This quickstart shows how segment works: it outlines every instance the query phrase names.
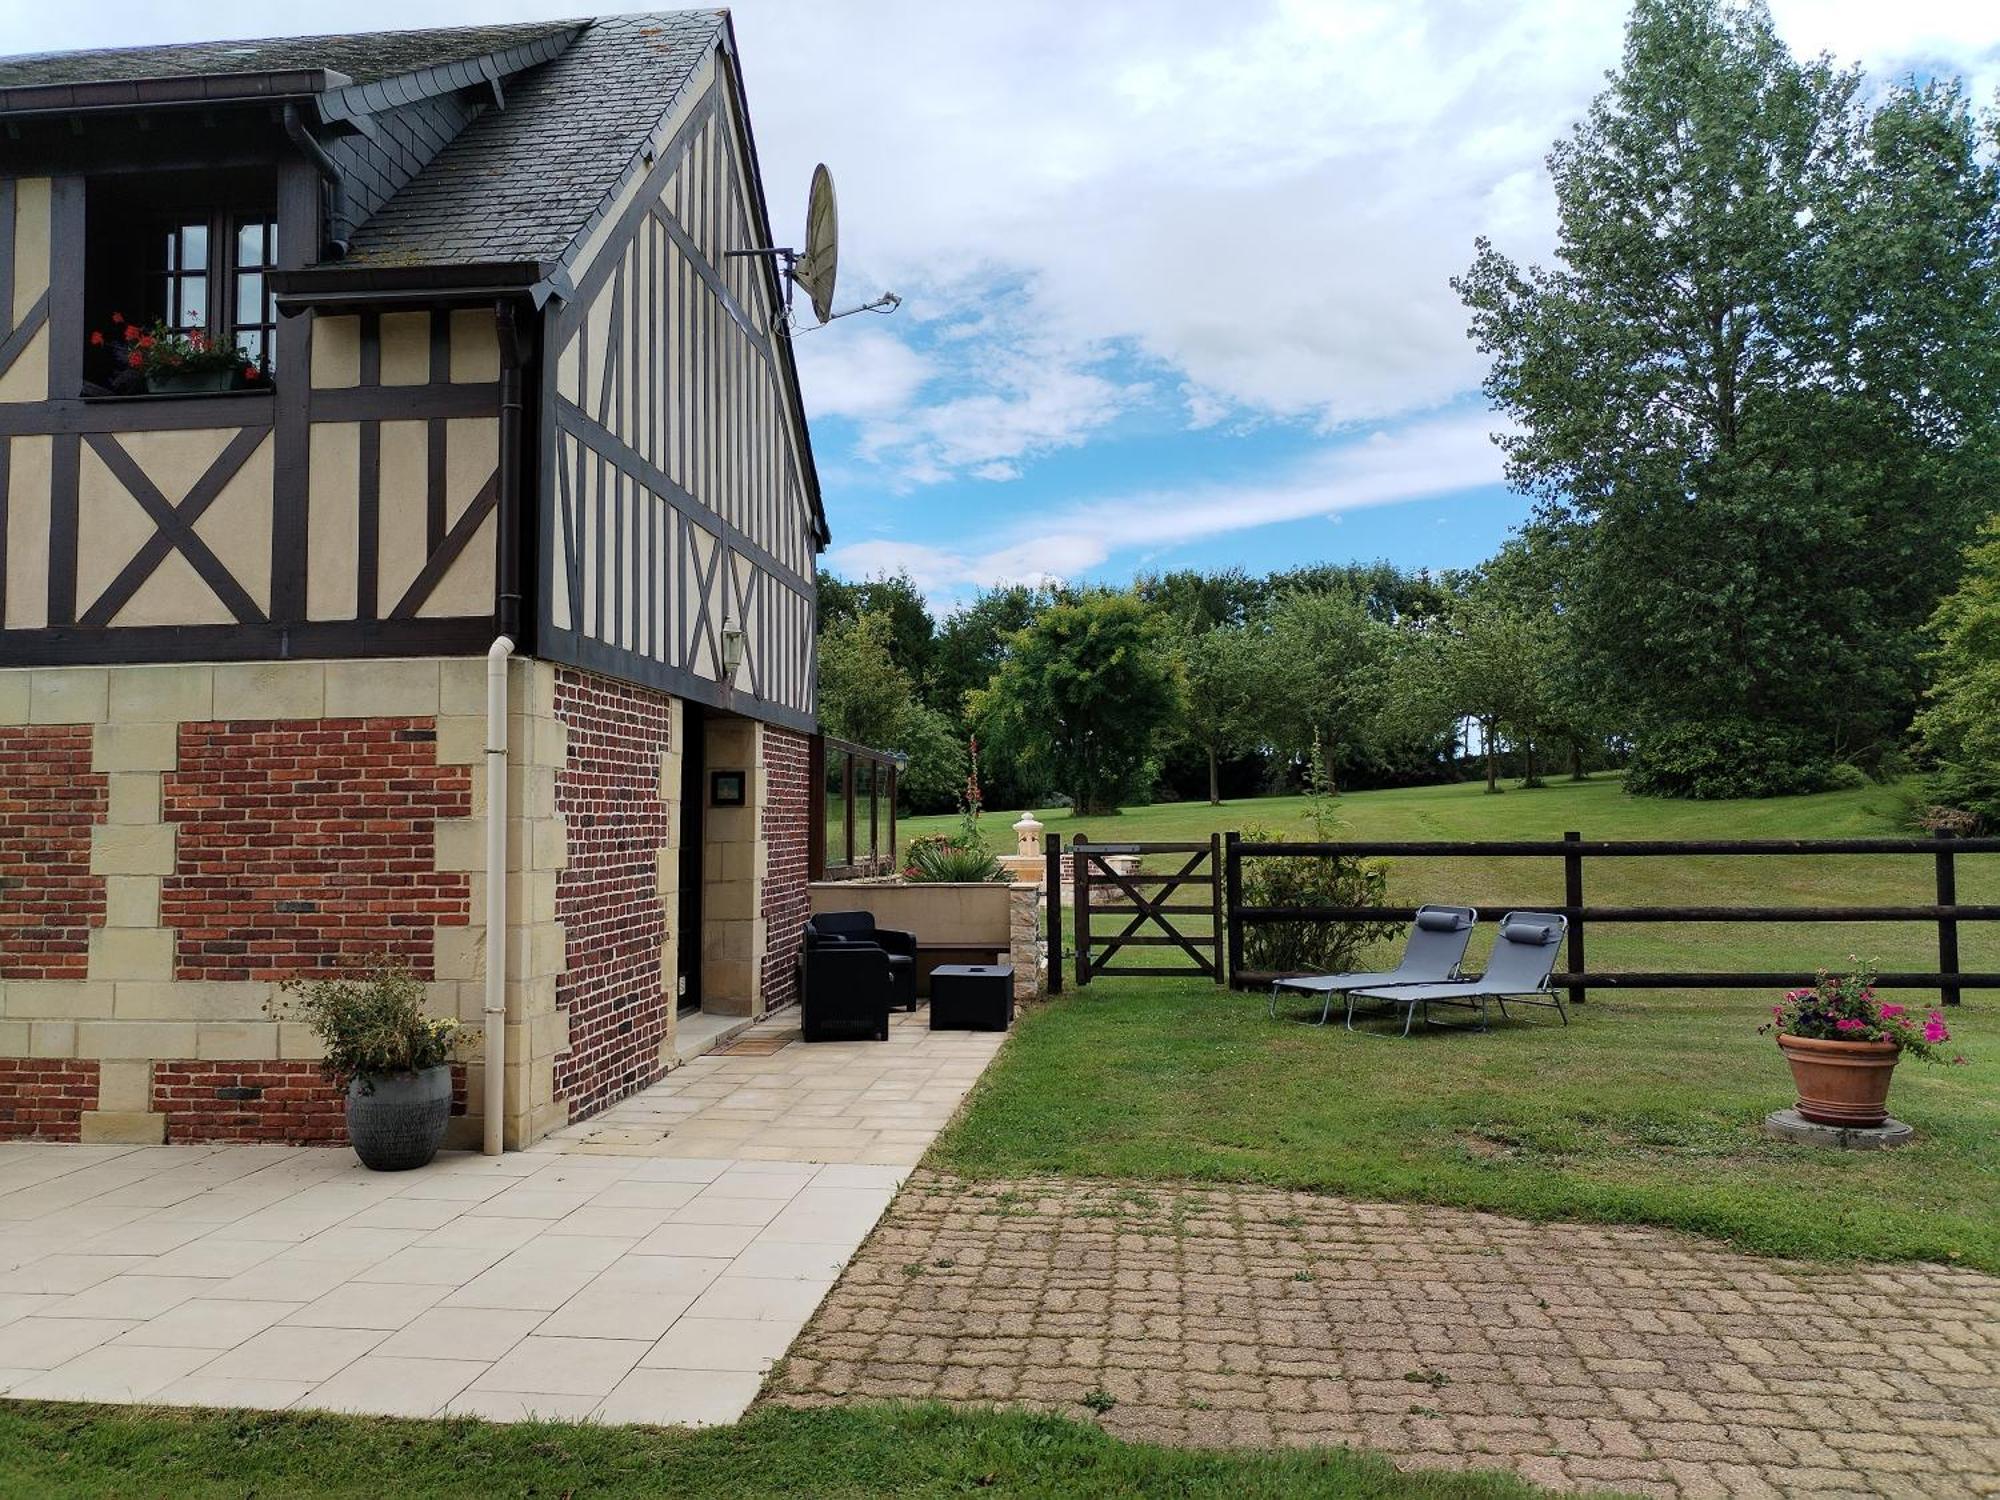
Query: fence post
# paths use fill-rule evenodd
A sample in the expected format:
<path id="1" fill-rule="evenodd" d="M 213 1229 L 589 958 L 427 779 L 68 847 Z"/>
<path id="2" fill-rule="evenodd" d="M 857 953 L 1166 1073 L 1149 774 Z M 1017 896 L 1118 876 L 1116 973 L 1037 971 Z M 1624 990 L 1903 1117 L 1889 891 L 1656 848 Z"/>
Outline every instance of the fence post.
<path id="1" fill-rule="evenodd" d="M 1957 975 L 1959 968 L 1958 929 L 1956 918 L 1940 915 L 1937 926 L 1938 965 L 1941 976 L 1948 976 L 1941 985 L 1941 997 L 1946 1006 L 1957 1006 L 1961 999 L 1961 988 L 1949 979 Z M 1955 835 L 1946 829 L 1939 832 L 1941 846 L 1935 856 L 1936 884 L 1936 902 L 1941 907 L 1952 907 L 1957 904 L 1956 895 L 1954 853 L 1947 845 Z"/>
<path id="2" fill-rule="evenodd" d="M 1072 896 L 1075 912 L 1074 966 L 1078 988 L 1087 986 L 1091 978 L 1090 960 L 1090 916 L 1089 909 L 1090 881 L 1088 869 L 1087 836 L 1079 833 L 1072 841 Z"/>
<path id="3" fill-rule="evenodd" d="M 1223 865 L 1222 840 L 1219 832 L 1212 832 L 1210 840 L 1210 877 L 1212 910 L 1211 953 L 1214 965 L 1214 980 L 1219 987 L 1227 984 L 1224 949 L 1224 914 L 1222 873 Z"/>
<path id="4" fill-rule="evenodd" d="M 1045 844 L 1045 892 L 1047 904 L 1047 923 L 1048 963 L 1047 986 L 1049 993 L 1061 993 L 1063 989 L 1063 949 L 1061 887 L 1060 878 L 1061 834 L 1049 834 Z"/>
<path id="5" fill-rule="evenodd" d="M 1239 849 L 1241 833 L 1232 829 L 1224 834 L 1227 938 L 1229 981 L 1233 987 L 1238 981 L 1242 972 L 1244 947 L 1242 926 L 1238 914 L 1242 904 L 1241 858 Z"/>
<path id="6" fill-rule="evenodd" d="M 1583 855 L 1579 849 L 1564 853 L 1565 905 L 1571 909 L 1568 927 L 1568 965 L 1571 973 L 1580 974 L 1585 971 L 1585 936 L 1581 910 L 1584 904 Z M 1581 982 L 1572 982 L 1569 987 L 1571 1004 L 1587 1003 L 1588 990 Z M 1580 844 L 1580 831 L 1566 831 L 1563 836 L 1565 844 Z"/>

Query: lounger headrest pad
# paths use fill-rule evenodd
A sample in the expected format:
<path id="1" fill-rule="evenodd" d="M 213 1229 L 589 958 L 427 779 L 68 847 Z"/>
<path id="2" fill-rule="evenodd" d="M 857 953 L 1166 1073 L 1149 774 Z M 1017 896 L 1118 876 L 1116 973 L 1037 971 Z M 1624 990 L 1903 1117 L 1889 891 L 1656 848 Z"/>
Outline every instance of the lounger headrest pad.
<path id="1" fill-rule="evenodd" d="M 1423 909 L 1416 914 L 1415 925 L 1421 930 L 1437 932 L 1454 932 L 1463 930 L 1471 925 L 1470 918 L 1461 911 L 1434 909 Z"/>
<path id="2" fill-rule="evenodd" d="M 1545 920 L 1528 918 L 1512 918 L 1502 923 L 1501 936 L 1509 941 L 1537 945 L 1550 945 L 1559 940 L 1559 925 Z"/>

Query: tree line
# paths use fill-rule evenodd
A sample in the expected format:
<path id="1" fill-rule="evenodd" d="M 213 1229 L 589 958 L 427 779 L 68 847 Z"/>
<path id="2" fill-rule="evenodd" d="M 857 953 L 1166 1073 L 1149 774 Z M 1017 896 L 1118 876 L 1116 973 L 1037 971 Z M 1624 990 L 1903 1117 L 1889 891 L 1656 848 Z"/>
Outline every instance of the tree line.
<path id="1" fill-rule="evenodd" d="M 979 734 L 997 806 L 1067 798 L 1092 809 L 1155 793 L 1219 796 L 1292 783 L 1316 753 L 1343 786 L 1452 777 L 1476 759 L 1489 783 L 1624 760 L 1633 792 L 1700 797 L 1775 795 L 1925 766 L 1934 821 L 2000 819 L 2000 522 L 2000 109 L 1983 115 L 1955 79 L 1880 80 L 1787 50 L 1760 2 L 1638 0 L 1609 85 L 1546 160 L 1559 231 L 1551 264 L 1522 266 L 1484 239 L 1455 287 L 1482 355 L 1510 483 L 1536 502 L 1532 520 L 1487 564 L 1459 575 L 1333 565 L 1253 578 L 1233 570 L 1141 577 L 1131 588 L 996 588 L 939 622 L 905 579 L 823 585 L 822 712 L 857 737 L 908 749 L 913 804 L 952 795 L 966 738 Z"/>
<path id="2" fill-rule="evenodd" d="M 1480 569 L 1436 575 L 1376 565 L 1332 565 L 1267 574 L 1186 570 L 1143 576 L 1131 588 L 995 586 L 940 622 L 909 578 L 821 579 L 820 716 L 828 732 L 909 755 L 900 786 L 915 812 L 953 807 L 967 775 L 967 745 L 977 740 L 984 796 L 995 806 L 1071 805 L 1093 813 L 1159 797 L 1222 798 L 1301 789 L 1317 763 L 1336 787 L 1382 786 L 1456 779 L 1472 765 L 1496 787 L 1504 769 L 1533 780 L 1547 763 L 1577 775 L 1618 758 L 1620 748 L 1571 701 L 1564 628 L 1523 542 Z"/>

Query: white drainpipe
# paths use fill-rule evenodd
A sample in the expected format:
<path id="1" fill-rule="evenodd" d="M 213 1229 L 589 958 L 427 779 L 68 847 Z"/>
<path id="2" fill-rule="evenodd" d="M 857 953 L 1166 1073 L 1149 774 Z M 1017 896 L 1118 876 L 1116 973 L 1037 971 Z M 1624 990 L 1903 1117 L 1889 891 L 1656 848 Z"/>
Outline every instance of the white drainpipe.
<path id="1" fill-rule="evenodd" d="M 485 1076 L 483 1153 L 493 1157 L 502 1154 L 506 1048 L 505 1029 L 507 826 L 508 660 L 514 649 L 514 642 L 503 634 L 494 641 L 487 655 L 487 757 L 486 944 L 484 1015 Z"/>

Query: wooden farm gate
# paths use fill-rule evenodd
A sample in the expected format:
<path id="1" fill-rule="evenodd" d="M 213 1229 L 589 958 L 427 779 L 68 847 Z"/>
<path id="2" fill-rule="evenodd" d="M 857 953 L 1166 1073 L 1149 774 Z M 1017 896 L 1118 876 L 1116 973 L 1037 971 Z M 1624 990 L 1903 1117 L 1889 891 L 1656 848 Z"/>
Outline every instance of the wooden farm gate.
<path id="1" fill-rule="evenodd" d="M 1099 977 L 1199 976 L 1226 983 L 1222 836 L 1218 833 L 1201 842 L 1094 843 L 1079 835 L 1069 847 L 1074 918 L 1075 976 L 1080 987 Z M 1060 989 L 1061 949 L 1060 872 L 1064 855 L 1058 835 L 1047 844 L 1050 988 Z M 1115 961 L 1129 949 L 1169 949 L 1164 962 Z M 1147 856 L 1166 856 L 1171 868 L 1148 872 L 1143 865 Z M 1128 872 L 1113 861 L 1136 857 L 1140 868 Z M 1191 917 L 1207 917 L 1207 931 L 1184 920 Z M 1093 920 L 1106 918 L 1117 930 L 1107 931 Z"/>

